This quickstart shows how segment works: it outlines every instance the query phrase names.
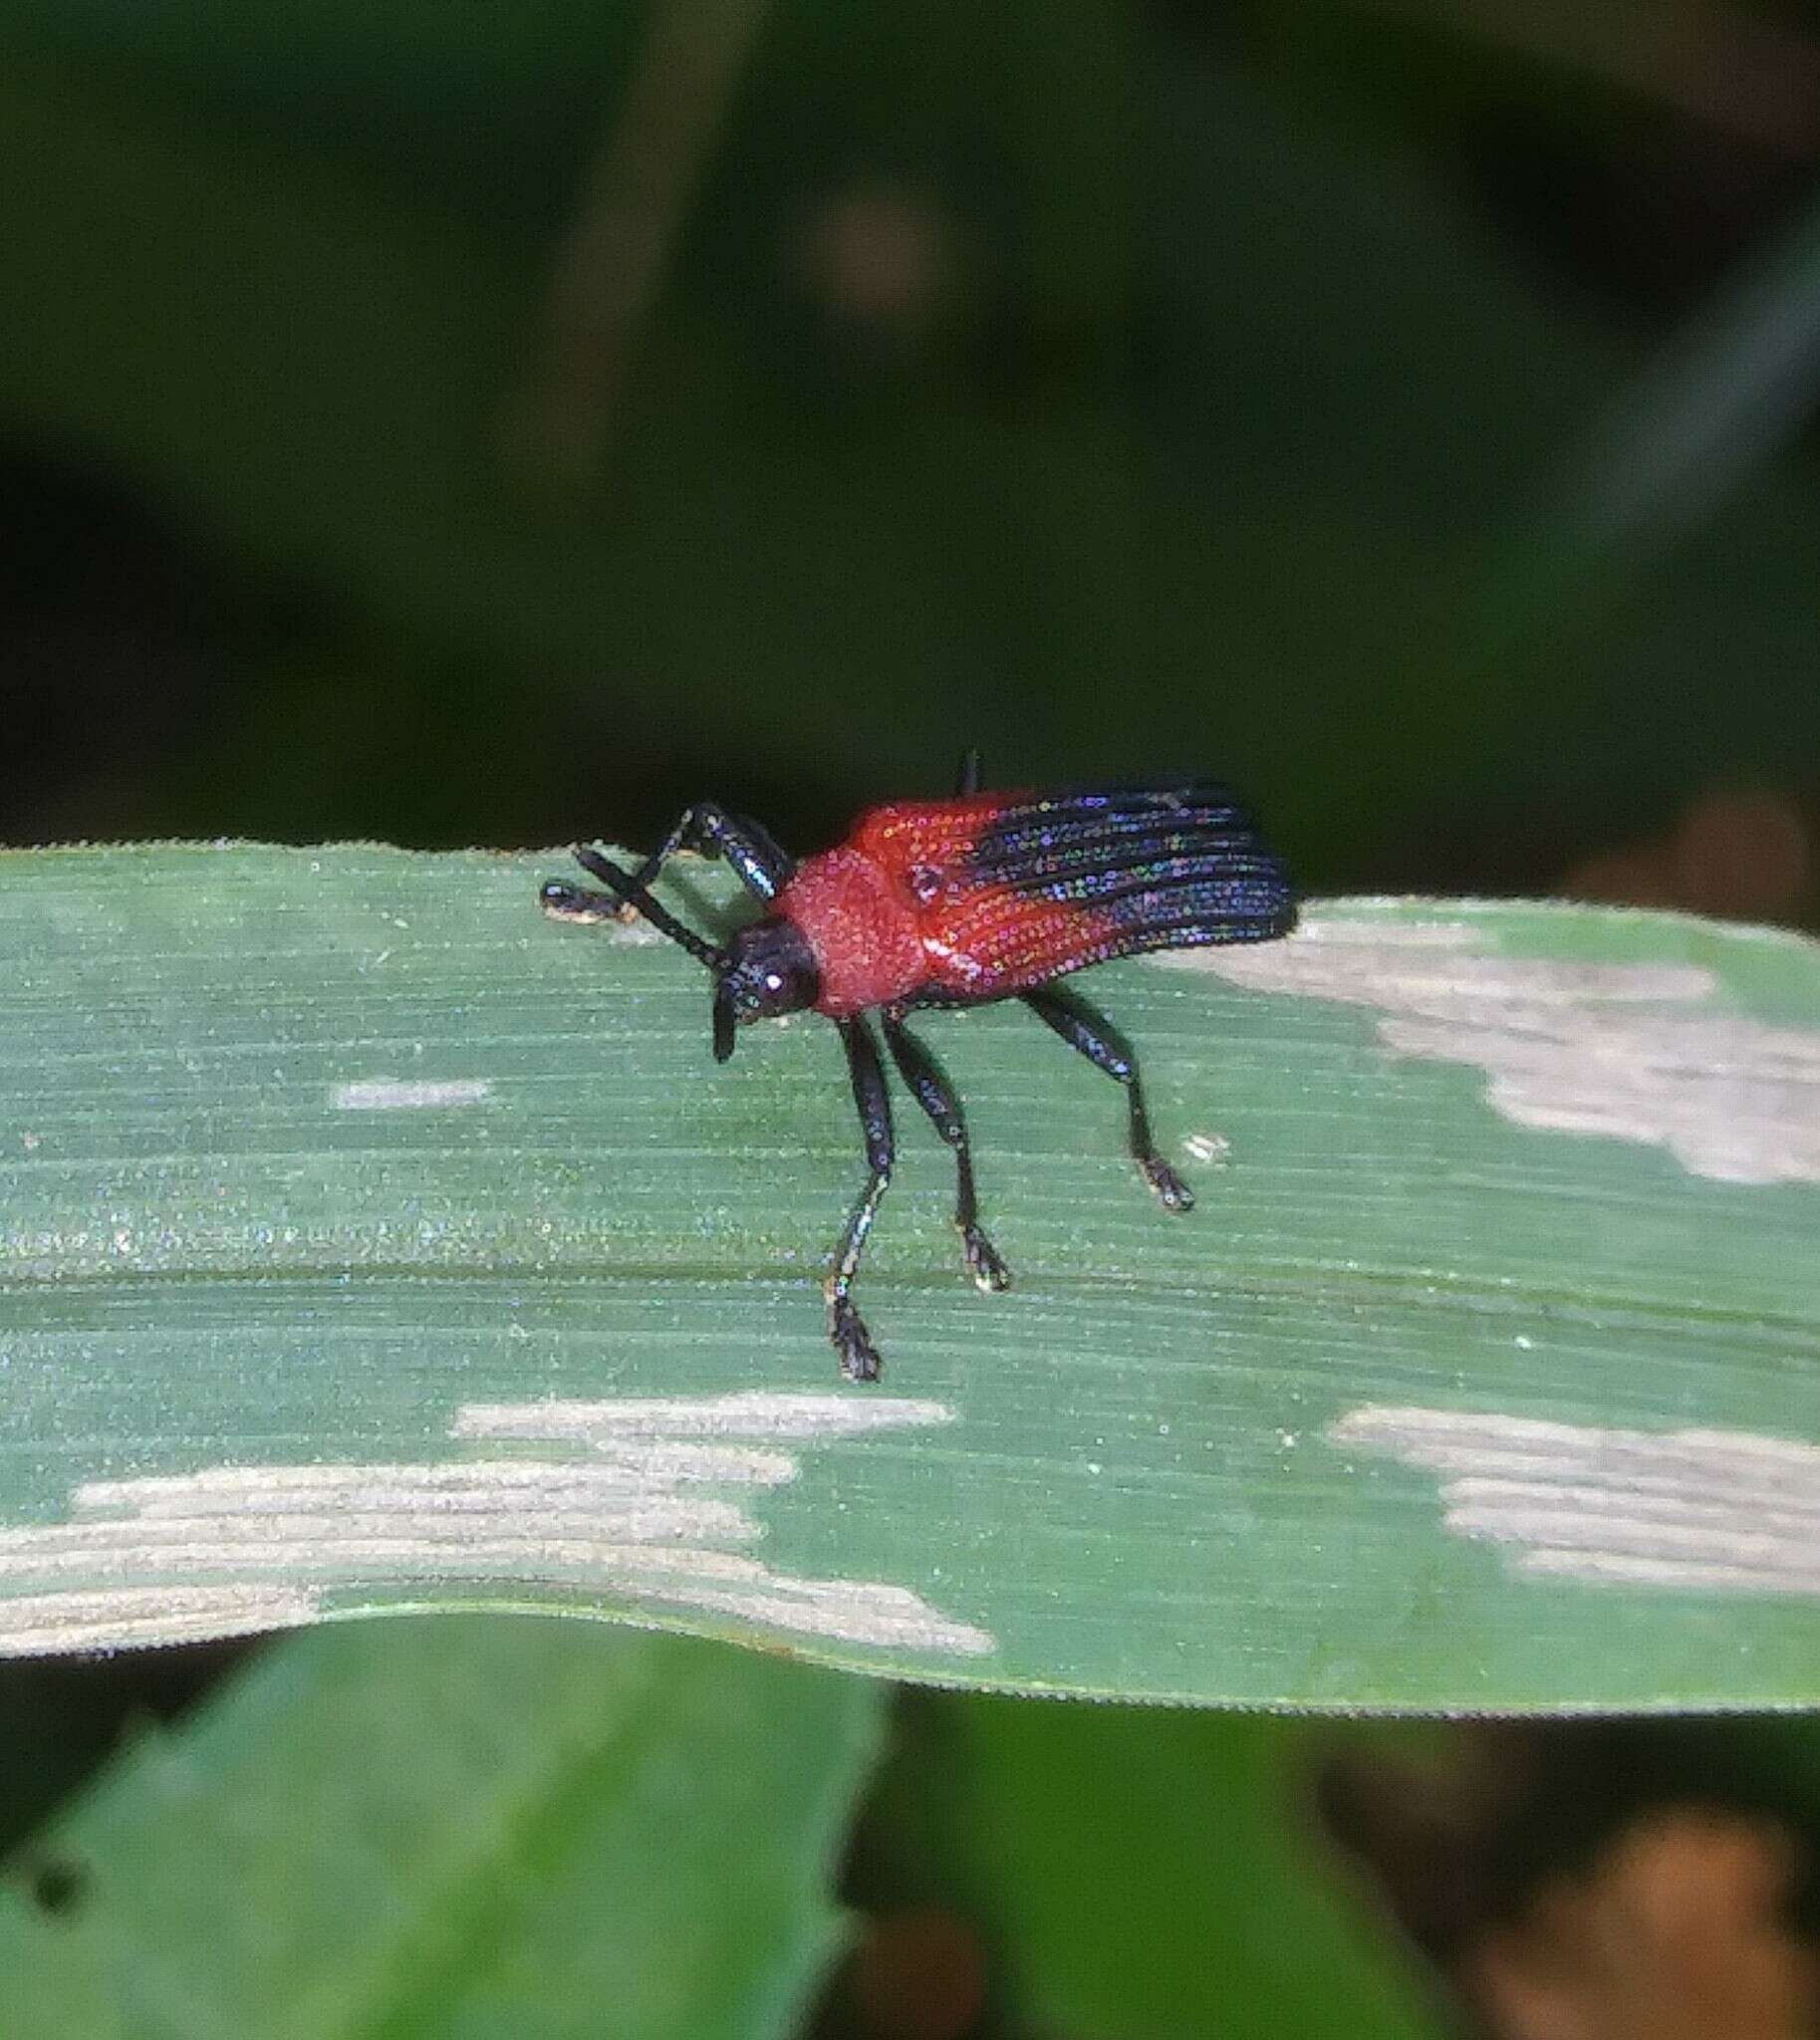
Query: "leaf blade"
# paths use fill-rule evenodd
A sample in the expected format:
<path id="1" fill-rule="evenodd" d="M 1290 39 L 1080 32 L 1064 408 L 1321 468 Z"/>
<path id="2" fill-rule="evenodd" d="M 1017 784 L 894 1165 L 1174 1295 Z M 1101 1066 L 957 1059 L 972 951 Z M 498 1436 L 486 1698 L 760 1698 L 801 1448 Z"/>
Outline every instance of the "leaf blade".
<path id="1" fill-rule="evenodd" d="M 0 1304 L 13 1449 L 0 1459 L 0 1645 L 60 1649 L 401 1606 L 566 1607 L 743 1638 L 778 1638 L 842 1665 L 1021 1689 L 1289 1704 L 1441 1708 L 1789 1702 L 1813 1697 L 1803 1524 L 1815 1501 L 1816 958 L 1810 944 L 1666 917 L 1488 904 L 1329 904 L 1288 944 L 1103 970 L 1091 982 L 1142 1052 L 1166 1148 L 1200 1179 L 1197 1213 L 1168 1220 L 1132 1180 L 1113 1088 L 1010 1011 L 957 1015 L 926 1030 L 968 1102 L 989 1221 L 1020 1282 L 1010 1298 L 978 1299 L 957 1276 L 945 1156 L 914 1124 L 861 1288 L 892 1371 L 882 1394 L 843 1390 L 822 1336 L 818 1265 L 858 1174 L 835 1045 L 813 1019 L 750 1032 L 728 1070 L 707 1061 L 701 973 L 661 944 L 543 923 L 533 901 L 547 859 L 176 847 L 0 860 L 1 1138 L 15 1158 L 0 1194 Z M 1780 1527 L 1756 1522 L 1764 1454 L 1780 1450 Z"/>

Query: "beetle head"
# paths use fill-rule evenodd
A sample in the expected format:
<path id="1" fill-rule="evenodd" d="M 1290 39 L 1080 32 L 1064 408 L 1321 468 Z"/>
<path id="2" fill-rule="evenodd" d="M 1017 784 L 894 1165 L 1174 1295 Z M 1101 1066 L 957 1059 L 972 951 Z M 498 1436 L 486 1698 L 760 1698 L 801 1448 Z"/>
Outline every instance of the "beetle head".
<path id="1" fill-rule="evenodd" d="M 724 1063 L 733 1053 L 737 1027 L 759 1019 L 777 1017 L 813 1006 L 821 995 L 821 979 L 809 943 L 797 925 L 775 912 L 735 933 L 723 947 L 707 940 L 662 907 L 637 876 L 624 872 L 599 852 L 584 847 L 577 850 L 578 860 L 611 888 L 611 897 L 552 880 L 541 889 L 544 911 L 555 918 L 591 922 L 639 915 L 704 965 L 714 974 L 712 1036 L 715 1059 Z"/>
<path id="2" fill-rule="evenodd" d="M 713 1047 L 716 1060 L 724 1062 L 733 1052 L 736 1028 L 756 1020 L 778 1017 L 813 1006 L 821 991 L 820 976 L 802 930 L 780 916 L 770 915 L 736 932 L 727 944 L 717 971 L 713 1007 Z"/>

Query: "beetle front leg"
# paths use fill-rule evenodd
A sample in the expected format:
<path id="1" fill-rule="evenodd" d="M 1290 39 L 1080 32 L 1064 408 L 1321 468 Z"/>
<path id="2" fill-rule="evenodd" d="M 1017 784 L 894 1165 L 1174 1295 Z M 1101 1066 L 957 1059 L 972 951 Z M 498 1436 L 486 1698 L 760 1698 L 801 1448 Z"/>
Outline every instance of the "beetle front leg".
<path id="1" fill-rule="evenodd" d="M 858 1383 L 879 1380 L 881 1361 L 865 1324 L 849 1297 L 866 1242 L 892 1173 L 895 1156 L 895 1138 L 886 1077 L 871 1032 L 862 1020 L 836 1021 L 847 1053 L 853 1092 L 862 1127 L 870 1177 L 850 1216 L 825 1285 L 830 1339 L 838 1351 L 843 1376 Z"/>
<path id="2" fill-rule="evenodd" d="M 580 887 L 561 881 L 549 881 L 540 890 L 540 904 L 549 918 L 592 924 L 621 919 L 627 912 L 626 903 L 617 895 Z"/>
<path id="3" fill-rule="evenodd" d="M 668 858 L 683 849 L 708 857 L 723 856 L 748 892 L 768 905 L 793 876 L 795 865 L 762 827 L 748 820 L 730 815 L 715 803 L 703 801 L 684 810 L 657 849 L 647 857 L 630 880 L 631 891 L 644 893 L 655 882 Z M 576 856 L 589 869 L 600 873 L 589 855 L 578 849 Z"/>
<path id="4" fill-rule="evenodd" d="M 792 877 L 796 867 L 762 828 L 729 816 L 712 802 L 686 808 L 658 847 L 633 872 L 624 871 L 596 848 L 582 844 L 573 851 L 578 862 L 611 890 L 605 893 L 556 882 L 547 883 L 540 893 L 544 911 L 554 918 L 586 922 L 643 918 L 711 968 L 724 967 L 724 951 L 695 933 L 652 897 L 650 890 L 667 860 L 681 847 L 725 856 L 748 892 L 767 906 Z"/>
<path id="5" fill-rule="evenodd" d="M 1046 986 L 1021 995 L 1025 1004 L 1070 1045 L 1125 1088 L 1128 1101 L 1130 1150 L 1153 1191 L 1168 1211 L 1185 1211 L 1193 1207 L 1193 1191 L 1156 1150 L 1135 1058 L 1109 1025 L 1085 1003 Z"/>

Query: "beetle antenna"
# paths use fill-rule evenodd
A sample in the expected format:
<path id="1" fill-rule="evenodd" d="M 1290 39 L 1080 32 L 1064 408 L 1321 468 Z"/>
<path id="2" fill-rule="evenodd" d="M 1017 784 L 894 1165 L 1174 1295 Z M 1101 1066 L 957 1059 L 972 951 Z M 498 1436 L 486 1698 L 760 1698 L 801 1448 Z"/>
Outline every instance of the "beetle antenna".
<path id="1" fill-rule="evenodd" d="M 633 875 L 620 869 L 598 851 L 579 845 L 573 854 L 589 873 L 602 880 L 622 902 L 715 973 L 724 971 L 727 959 L 724 951 L 698 935 L 665 909 Z"/>

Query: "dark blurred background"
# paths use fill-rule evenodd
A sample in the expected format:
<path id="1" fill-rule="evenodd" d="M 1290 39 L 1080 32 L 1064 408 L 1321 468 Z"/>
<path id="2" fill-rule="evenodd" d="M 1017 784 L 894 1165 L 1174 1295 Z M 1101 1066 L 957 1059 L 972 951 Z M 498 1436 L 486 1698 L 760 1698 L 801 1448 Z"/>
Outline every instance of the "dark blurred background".
<path id="1" fill-rule="evenodd" d="M 1820 9 L 1810 0 L 1247 0 L 1225 7 L 1049 0 L 973 4 L 376 0 L 127 8 L 112 0 L 9 0 L 0 38 L 0 632 L 6 679 L 0 841 L 180 836 L 375 837 L 427 846 L 650 838 L 687 797 L 713 792 L 808 849 L 870 799 L 944 790 L 967 742 L 998 784 L 1211 771 L 1251 791 L 1311 889 L 1557 890 L 1797 921 L 1814 914 L 1808 850 L 1820 804 L 1820 472 L 1809 414 L 1820 374 Z"/>

